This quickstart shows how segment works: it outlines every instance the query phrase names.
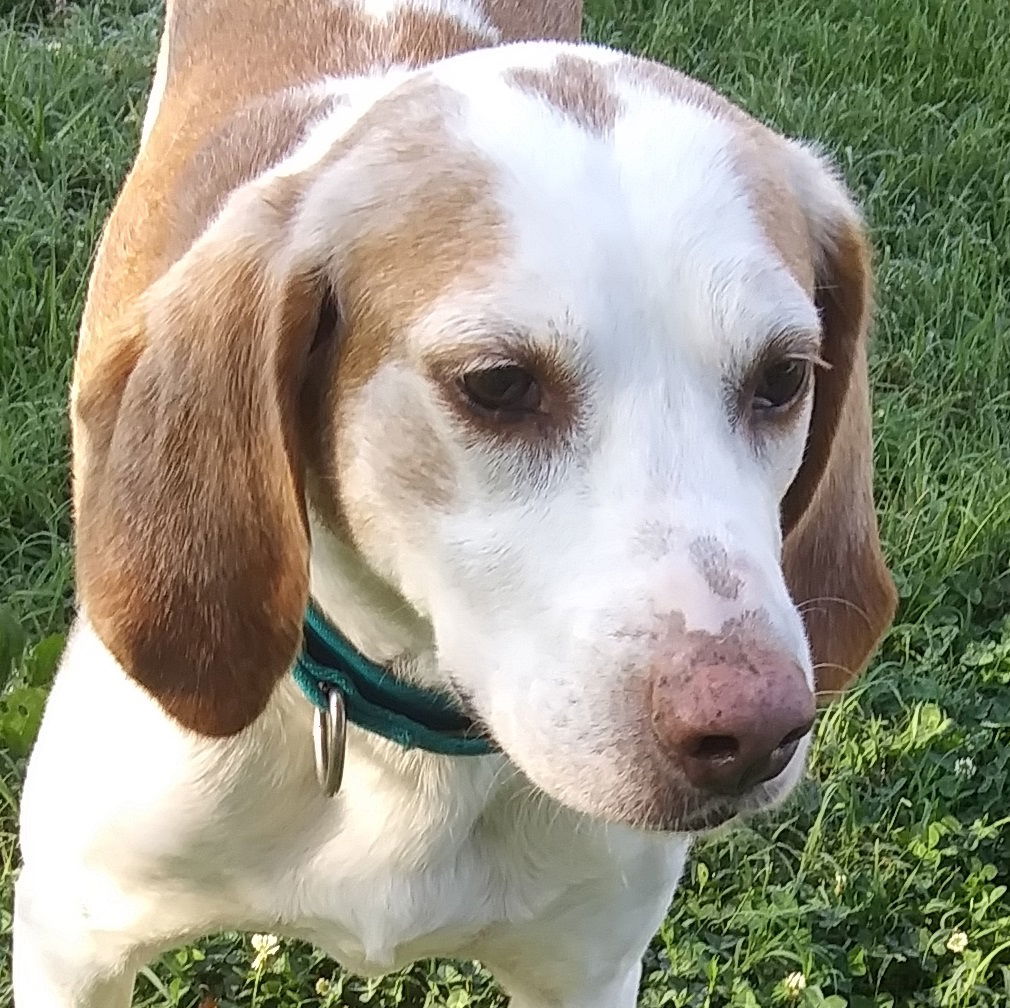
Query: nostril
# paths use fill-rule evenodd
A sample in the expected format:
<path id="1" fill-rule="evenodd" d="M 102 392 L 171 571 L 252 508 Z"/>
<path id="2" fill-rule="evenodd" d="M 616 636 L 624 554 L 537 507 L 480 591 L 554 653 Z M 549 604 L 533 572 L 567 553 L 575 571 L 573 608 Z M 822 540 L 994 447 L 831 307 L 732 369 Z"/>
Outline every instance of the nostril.
<path id="1" fill-rule="evenodd" d="M 799 742 L 811 729 L 812 723 L 807 723 L 791 731 L 783 737 L 778 746 L 779 750 L 785 748 Z"/>
<path id="2" fill-rule="evenodd" d="M 703 794 L 739 796 L 783 774 L 792 764 L 813 727 L 815 712 L 814 698 L 807 685 L 803 669 L 786 655 L 760 646 L 739 644 L 739 657 L 732 643 L 721 640 L 709 650 L 705 643 L 676 656 L 677 675 L 658 665 L 650 669 L 649 713 L 653 738 L 662 759 L 669 762 L 670 773 Z"/>
<path id="3" fill-rule="evenodd" d="M 739 754 L 739 742 L 735 737 L 726 735 L 708 735 L 700 738 L 689 748 L 688 755 L 694 758 L 714 762 L 721 762 L 733 759 Z"/>

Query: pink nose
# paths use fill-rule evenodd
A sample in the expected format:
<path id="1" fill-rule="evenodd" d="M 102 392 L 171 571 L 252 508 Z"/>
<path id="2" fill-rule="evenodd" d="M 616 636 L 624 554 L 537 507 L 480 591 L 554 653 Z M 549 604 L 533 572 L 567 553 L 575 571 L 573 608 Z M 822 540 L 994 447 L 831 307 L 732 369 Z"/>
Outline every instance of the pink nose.
<path id="1" fill-rule="evenodd" d="M 660 744 L 691 784 L 703 792 L 737 796 L 782 773 L 815 720 L 815 702 L 801 667 L 792 658 L 772 648 L 731 638 L 716 638 L 706 634 L 691 634 L 695 644 L 653 672 L 651 700 L 653 729 Z"/>

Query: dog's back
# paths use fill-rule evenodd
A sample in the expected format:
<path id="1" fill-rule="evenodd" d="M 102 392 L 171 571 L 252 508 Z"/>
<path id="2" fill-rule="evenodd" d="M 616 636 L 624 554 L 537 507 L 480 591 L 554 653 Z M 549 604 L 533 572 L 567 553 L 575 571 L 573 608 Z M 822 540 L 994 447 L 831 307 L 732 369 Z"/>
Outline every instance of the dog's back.
<path id="1" fill-rule="evenodd" d="M 313 87 L 324 78 L 378 75 L 394 67 L 415 68 L 466 50 L 526 39 L 576 40 L 580 32 L 581 4 L 576 0 L 553 0 L 539 5 L 507 0 L 483 4 L 476 0 L 404 0 L 398 3 L 387 0 L 295 0 L 169 0 L 154 86 L 149 101 L 141 149 L 108 223 L 92 280 L 82 335 L 111 325 L 122 308 L 136 299 L 191 243 L 231 190 L 268 167 L 294 148 L 310 123 L 332 107 L 333 95 Z"/>

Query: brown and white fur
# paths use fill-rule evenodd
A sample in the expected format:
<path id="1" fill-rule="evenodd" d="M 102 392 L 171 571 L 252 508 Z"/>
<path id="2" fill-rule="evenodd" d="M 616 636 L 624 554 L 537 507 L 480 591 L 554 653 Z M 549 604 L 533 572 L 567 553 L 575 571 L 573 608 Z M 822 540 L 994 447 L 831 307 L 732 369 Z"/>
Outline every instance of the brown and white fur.
<path id="1" fill-rule="evenodd" d="M 219 929 L 268 930 L 313 941 L 353 971 L 382 972 L 431 955 L 482 959 L 521 1008 L 627 1008 L 636 1002 L 642 952 L 667 909 L 694 833 L 782 799 L 800 775 L 810 735 L 792 743 L 772 777 L 723 794 L 678 749 L 686 731 L 743 732 L 820 692 L 834 694 L 862 669 L 893 613 L 893 589 L 880 555 L 873 505 L 865 339 L 871 298 L 868 254 L 858 213 L 821 157 L 763 127 L 701 85 L 661 66 L 577 43 L 580 9 L 573 0 L 171 0 L 140 152 L 103 236 L 82 327 L 72 399 L 79 610 L 24 786 L 15 933 L 17 1008 L 124 1008 L 138 968 L 169 947 Z M 454 758 L 406 750 L 352 727 L 342 791 L 328 800 L 314 781 L 310 706 L 288 676 L 309 592 L 361 651 L 407 678 L 453 692 L 501 745 L 502 755 Z M 467 376 L 500 367 L 533 377 L 535 398 L 525 411 L 483 410 L 467 396 Z M 807 376 L 795 397 L 774 410 L 754 389 L 783 369 Z"/>

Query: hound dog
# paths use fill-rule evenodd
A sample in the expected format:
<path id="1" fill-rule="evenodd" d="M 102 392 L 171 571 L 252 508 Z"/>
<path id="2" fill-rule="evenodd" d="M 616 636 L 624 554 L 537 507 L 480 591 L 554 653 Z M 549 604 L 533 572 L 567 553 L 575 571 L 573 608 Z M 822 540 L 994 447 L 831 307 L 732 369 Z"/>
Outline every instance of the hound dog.
<path id="1" fill-rule="evenodd" d="M 701 84 L 655 63 L 579 43 L 578 0 L 171 0 L 139 153 L 102 237 L 82 326 L 72 394 L 78 617 L 50 698 L 24 789 L 14 937 L 17 1008 L 124 1008 L 138 968 L 172 946 L 219 929 L 268 930 L 317 943 L 350 970 L 378 974 L 430 955 L 482 959 L 519 1008 L 628 1008 L 636 1002 L 642 952 L 665 914 L 694 835 L 782 800 L 801 775 L 819 693 L 836 694 L 861 669 L 893 615 L 894 590 L 880 554 L 873 498 L 865 341 L 872 288 L 864 229 L 846 191 L 818 153 L 763 126 Z"/>

